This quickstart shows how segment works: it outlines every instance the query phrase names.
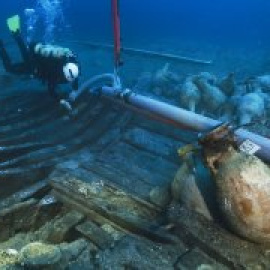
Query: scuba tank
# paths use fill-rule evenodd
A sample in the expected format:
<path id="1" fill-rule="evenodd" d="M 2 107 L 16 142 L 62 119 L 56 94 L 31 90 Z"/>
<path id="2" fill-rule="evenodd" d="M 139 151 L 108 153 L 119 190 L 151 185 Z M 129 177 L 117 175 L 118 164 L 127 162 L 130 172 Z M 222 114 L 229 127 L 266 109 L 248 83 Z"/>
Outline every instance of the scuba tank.
<path id="1" fill-rule="evenodd" d="M 68 48 L 64 48 L 59 46 L 51 45 L 47 45 L 39 43 L 35 45 L 34 49 L 34 53 L 41 56 L 46 57 L 56 57 L 54 58 L 72 57 L 74 56 L 73 52 Z"/>

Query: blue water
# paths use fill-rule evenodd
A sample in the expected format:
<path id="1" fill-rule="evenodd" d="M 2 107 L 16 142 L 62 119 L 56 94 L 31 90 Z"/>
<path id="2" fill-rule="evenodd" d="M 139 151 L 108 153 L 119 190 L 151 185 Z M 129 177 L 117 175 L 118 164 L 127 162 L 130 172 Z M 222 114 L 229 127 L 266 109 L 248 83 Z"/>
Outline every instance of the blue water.
<path id="1" fill-rule="evenodd" d="M 270 1 L 266 0 L 168 0 L 150 0 L 146 1 L 132 0 L 120 0 L 121 28 L 123 46 L 142 48 L 185 54 L 189 56 L 215 60 L 222 51 L 223 59 L 217 59 L 221 64 L 219 68 L 224 69 L 224 73 L 231 71 L 235 65 L 232 55 L 242 58 L 234 60 L 239 63 L 245 58 L 246 62 L 241 63 L 238 71 L 252 65 L 260 63 L 268 68 L 268 63 L 261 63 L 262 59 L 266 60 L 270 46 L 269 32 L 270 26 Z M 65 25 L 57 27 L 56 36 L 59 40 L 82 40 L 112 43 L 112 33 L 110 0 L 64 0 L 63 11 L 65 18 Z M 36 0 L 12 0 L 2 4 L 0 20 L 0 32 L 3 37 L 8 37 L 5 20 L 8 16 L 18 13 L 22 15 L 25 8 L 35 7 Z M 264 71 L 260 68 L 254 73 L 260 73 Z M 225 62 L 229 63 L 229 67 L 224 66 Z M 37 38 L 42 39 L 42 35 Z"/>
<path id="2" fill-rule="evenodd" d="M 194 1 L 190 0 L 150 0 L 146 1 L 130 0 L 120 0 L 123 38 L 128 39 L 132 36 L 139 38 L 148 36 L 149 34 L 158 36 L 169 35 L 180 38 L 189 36 L 193 38 L 200 37 L 208 38 L 212 40 L 216 39 L 232 43 L 234 39 L 252 43 L 257 41 L 264 42 L 269 42 L 270 14 L 270 2 L 267 0 L 198 0 Z M 68 24 L 70 24 L 73 32 L 81 35 L 87 37 L 110 38 L 110 0 L 67 0 L 65 6 L 66 8 L 65 13 Z M 2 4 L 0 29 L 2 34 L 4 30 L 5 18 L 11 14 L 18 13 L 22 13 L 24 8 L 34 6 L 35 0 L 12 0 Z"/>

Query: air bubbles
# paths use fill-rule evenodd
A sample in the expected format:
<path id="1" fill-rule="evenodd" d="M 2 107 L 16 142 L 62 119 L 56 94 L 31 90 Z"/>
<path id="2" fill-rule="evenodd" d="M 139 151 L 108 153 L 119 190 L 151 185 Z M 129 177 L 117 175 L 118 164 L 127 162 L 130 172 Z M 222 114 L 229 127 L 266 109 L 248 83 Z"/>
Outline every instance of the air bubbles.
<path id="1" fill-rule="evenodd" d="M 26 31 L 27 41 L 28 43 L 32 42 L 35 34 L 35 27 L 37 20 L 37 15 L 35 9 L 31 8 L 26 8 L 24 11 L 24 15 L 26 19 Z"/>
<path id="2" fill-rule="evenodd" d="M 36 0 L 36 4 L 34 8 L 26 8 L 24 11 L 24 15 L 26 19 L 26 23 L 27 41 L 30 42 L 35 38 L 39 28 L 41 28 L 43 32 L 43 42 L 48 43 L 53 43 L 56 33 L 56 31 L 60 29 L 66 25 L 64 25 L 63 4 L 63 0 Z M 40 37 L 37 38 L 40 39 Z"/>

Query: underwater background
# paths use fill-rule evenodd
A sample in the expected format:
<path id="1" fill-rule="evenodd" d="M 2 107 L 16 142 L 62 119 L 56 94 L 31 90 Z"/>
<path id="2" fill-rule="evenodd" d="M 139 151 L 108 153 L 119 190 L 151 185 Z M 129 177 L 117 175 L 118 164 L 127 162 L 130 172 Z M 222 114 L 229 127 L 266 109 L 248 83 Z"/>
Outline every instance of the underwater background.
<path id="1" fill-rule="evenodd" d="M 123 85 L 145 94 L 182 106 L 185 102 L 181 93 L 185 87 L 185 80 L 202 72 L 208 72 L 215 76 L 215 86 L 219 86 L 220 80 L 233 73 L 232 84 L 238 85 L 233 92 L 226 95 L 234 109 L 238 107 L 245 93 L 263 91 L 264 107 L 256 105 L 263 102 L 254 100 L 254 106 L 259 108 L 261 114 L 268 106 L 268 89 L 259 89 L 253 85 L 248 91 L 242 89 L 244 84 L 255 77 L 269 74 L 270 64 L 269 54 L 270 46 L 269 34 L 270 22 L 270 2 L 266 0 L 211 0 L 184 1 L 170 0 L 151 0 L 145 1 L 119 0 L 122 48 L 130 48 L 150 51 L 184 57 L 195 61 L 179 61 L 164 57 L 123 52 L 121 58 L 123 65 L 120 70 Z M 97 74 L 112 72 L 114 61 L 113 48 L 109 46 L 113 44 L 113 35 L 111 1 L 107 0 L 92 1 L 58 0 L 33 0 L 17 1 L 13 0 L 3 4 L 1 14 L 0 32 L 4 43 L 8 44 L 8 50 L 13 53 L 15 58 L 20 57 L 6 25 L 6 19 L 15 14 L 20 14 L 23 36 L 28 41 L 38 41 L 69 47 L 76 53 L 81 64 L 81 82 Z M 205 113 L 208 104 L 201 103 L 200 113 Z M 196 63 L 196 60 L 208 63 Z M 212 112 L 209 117 L 216 117 Z M 0 70 L 5 75 L 1 65 Z M 44 87 L 38 87 L 42 92 Z"/>
<path id="2" fill-rule="evenodd" d="M 169 58 L 126 53 L 122 54 L 121 78 L 125 86 L 156 96 L 161 99 L 169 97 L 168 101 L 179 105 L 178 97 L 181 91 L 176 86 L 182 84 L 188 76 L 192 76 L 204 72 L 209 72 L 220 80 L 232 73 L 237 84 L 241 85 L 255 76 L 268 75 L 270 67 L 269 51 L 270 47 L 269 33 L 270 23 L 270 2 L 266 0 L 214 0 L 181 1 L 173 0 L 150 0 L 146 1 L 120 0 L 121 45 L 125 48 L 131 48 L 157 52 L 209 62 L 211 64 L 197 64 L 191 61 L 174 61 Z M 33 0 L 17 1 L 13 0 L 3 4 L 0 27 L 1 37 L 15 57 L 20 57 L 17 49 L 7 29 L 6 19 L 15 14 L 20 14 L 21 20 L 23 37 L 28 41 L 39 41 L 69 47 L 77 54 L 82 68 L 82 82 L 94 75 L 113 71 L 113 48 L 105 46 L 113 44 L 111 0 L 92 1 L 58 0 Z M 160 85 L 153 85 L 151 77 L 159 76 L 160 74 L 168 79 L 162 91 Z M 234 96 L 244 94 L 238 88 L 231 99 L 236 108 Z M 99 46 L 92 46 L 93 42 Z"/>
<path id="3" fill-rule="evenodd" d="M 185 35 L 192 36 L 197 35 L 212 38 L 221 38 L 228 39 L 232 38 L 250 40 L 255 38 L 267 41 L 267 29 L 270 25 L 269 13 L 270 3 L 266 0 L 221 0 L 217 1 L 206 0 L 188 1 L 166 0 L 155 0 L 141 1 L 131 0 L 127 1 L 123 0 L 120 3 L 123 31 L 128 30 L 131 35 L 142 36 L 148 35 L 150 29 L 158 36 L 168 33 L 178 37 Z M 107 23 L 110 22 L 110 0 L 90 1 L 81 1 L 67 0 L 62 3 L 68 23 L 72 25 L 74 32 L 84 35 L 91 35 L 96 32 L 102 33 L 105 35 L 109 34 Z M 34 7 L 36 1 L 32 0 L 21 1 L 13 0 L 7 2 L 2 5 L 2 17 L 8 16 L 13 13 L 22 13 L 24 9 Z M 0 29 L 3 30 L 3 24 Z"/>
<path id="4" fill-rule="evenodd" d="M 175 0 L 150 0 L 146 1 L 130 0 L 122 0 L 120 3 L 123 45 L 129 46 L 134 45 L 144 47 L 146 42 L 154 42 L 168 50 L 173 50 L 188 40 L 197 43 L 197 50 L 200 50 L 200 42 L 203 48 L 207 45 L 230 47 L 232 49 L 235 47 L 250 48 L 251 56 L 258 49 L 264 50 L 269 50 L 269 35 L 270 19 L 269 15 L 270 5 L 269 1 L 265 0 L 214 0 L 181 1 Z M 97 41 L 110 41 L 112 37 L 111 28 L 111 21 L 110 0 L 91 1 L 81 0 L 77 1 L 73 0 L 66 0 L 61 5 L 65 20 L 64 24 L 67 26 L 62 33 L 63 36 Z M 3 3 L 2 2 L 0 31 L 2 36 L 7 34 L 5 19 L 12 14 L 23 14 L 24 8 L 34 8 L 37 1 L 31 0 L 20 1 L 13 0 Z M 166 39 L 173 40 L 170 45 L 166 44 Z"/>
<path id="5" fill-rule="evenodd" d="M 269 14 L 270 8 L 270 2 L 266 0 L 214 0 L 181 1 L 175 0 L 150 0 L 146 1 L 128 0 L 121 0 L 120 6 L 122 46 L 139 48 L 171 53 L 213 61 L 214 65 L 211 70 L 223 74 L 234 71 L 239 78 L 265 73 L 270 68 L 269 55 L 270 43 L 269 38 L 270 18 Z M 61 1 L 40 1 L 28 0 L 22 1 L 12 0 L 2 4 L 0 30 L 2 38 L 9 36 L 6 26 L 6 18 L 14 14 L 20 14 L 25 24 L 24 10 L 28 8 L 36 8 L 38 3 L 58 3 L 58 16 L 61 11 L 61 20 L 55 21 L 54 34 L 58 40 L 54 40 L 57 44 L 61 40 L 73 40 L 112 43 L 111 8 L 110 10 L 111 1 L 107 0 L 91 1 L 82 0 L 78 1 L 73 0 Z M 131 77 L 138 72 L 138 68 L 144 66 L 151 70 L 151 66 L 161 65 L 158 63 L 141 62 L 129 68 L 130 58 L 126 67 L 128 73 Z M 107 70 L 112 64 L 112 55 L 102 55 L 103 62 L 110 63 L 100 68 L 100 72 Z M 42 40 L 42 30 L 44 26 L 36 24 L 36 39 Z M 197 70 L 186 70 L 186 72 L 204 71 L 202 67 Z M 48 7 L 48 14 L 55 12 Z M 134 73 L 129 73 L 130 69 L 134 69 Z M 99 73 L 99 70 L 88 72 Z M 179 72 L 183 72 L 180 67 Z"/>
<path id="6" fill-rule="evenodd" d="M 243 45 L 256 44 L 263 42 L 269 42 L 268 31 L 270 24 L 269 12 L 270 4 L 268 0 L 221 0 L 217 1 L 205 0 L 190 1 L 186 0 L 182 1 L 172 0 L 153 0 L 143 1 L 131 0 L 127 1 L 124 0 L 120 1 L 123 40 L 140 39 L 154 36 L 157 38 L 161 38 L 165 36 L 170 36 L 181 40 L 183 37 L 197 39 L 208 39 L 212 42 L 224 42 L 233 46 L 234 41 L 238 42 L 242 41 Z M 70 25 L 74 34 L 87 38 L 110 38 L 110 0 L 88 1 L 81 1 L 67 0 L 62 3 L 63 11 L 66 19 L 66 23 Z M 5 22 L 5 18 L 15 13 L 22 13 L 25 8 L 35 7 L 36 1 L 32 0 L 19 1 L 13 0 L 2 4 L 1 17 Z M 5 23 L 2 23 L 0 27 L 2 33 L 5 29 Z"/>

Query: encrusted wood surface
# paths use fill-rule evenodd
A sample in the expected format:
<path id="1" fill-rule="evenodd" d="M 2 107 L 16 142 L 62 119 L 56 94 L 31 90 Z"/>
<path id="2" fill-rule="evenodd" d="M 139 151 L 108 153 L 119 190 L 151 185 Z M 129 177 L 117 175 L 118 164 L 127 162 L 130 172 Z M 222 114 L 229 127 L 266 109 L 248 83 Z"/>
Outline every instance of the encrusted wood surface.
<path id="1" fill-rule="evenodd" d="M 128 194 L 122 190 L 118 189 L 103 181 L 102 180 L 85 183 L 82 178 L 78 178 L 70 173 L 65 173 L 61 171 L 51 175 L 50 183 L 54 190 L 55 195 L 59 200 L 73 208 L 74 208 L 90 217 L 94 222 L 109 222 L 120 229 L 152 239 L 160 242 L 169 243 L 175 241 L 165 231 L 157 230 L 159 227 L 156 222 L 161 214 L 159 209 L 153 205 L 136 198 L 134 195 Z"/>
<path id="2" fill-rule="evenodd" d="M 260 246 L 246 241 L 239 238 L 223 228 L 216 224 L 207 220 L 203 217 L 196 213 L 191 212 L 177 205 L 172 205 L 169 211 L 169 221 L 175 225 L 173 232 L 181 238 L 188 246 L 202 250 L 209 257 L 214 258 L 222 263 L 232 269 L 269 269 L 270 261 L 269 251 L 267 247 Z"/>
<path id="3" fill-rule="evenodd" d="M 6 106 L 0 106 L 0 180 L 1 184 L 0 197 L 10 196 L 0 202 L 0 218 L 9 222 L 0 224 L 1 236 L 2 240 L 33 225 L 32 229 L 36 230 L 47 220 L 41 211 L 48 211 L 54 219 L 45 231 L 40 233 L 45 239 L 52 241 L 73 240 L 79 238 L 84 238 L 93 243 L 100 251 L 98 261 L 118 269 L 122 266 L 133 269 L 197 269 L 203 265 L 214 269 L 269 269 L 268 249 L 239 239 L 217 225 L 205 222 L 201 217 L 184 210 L 177 212 L 170 212 L 170 219 L 156 206 L 149 202 L 149 192 L 156 186 L 168 186 L 180 164 L 176 152 L 178 147 L 195 139 L 194 134 L 188 134 L 155 122 L 149 121 L 106 103 L 102 103 L 96 98 L 86 96 L 77 107 L 77 115 L 68 119 L 66 115 L 45 93 L 26 89 L 12 93 L 3 91 L 0 100 Z M 51 202 L 50 188 L 47 184 L 47 179 L 52 184 L 54 194 L 59 202 Z M 59 207 L 60 200 L 69 209 L 63 213 Z M 54 226 L 59 227 L 59 233 L 53 234 Z M 66 226 L 66 219 L 69 215 L 73 215 Z M 27 219 L 27 212 L 36 218 Z M 55 209 L 59 212 L 60 217 L 55 217 Z M 133 256 L 129 252 L 127 246 L 133 250 Z M 25 186 L 38 183 L 29 189 Z M 156 262 L 149 265 L 149 258 Z M 8 225 L 12 230 L 4 232 Z M 14 193 L 23 187 L 23 192 Z M 77 214 L 68 214 L 75 210 Z M 170 232 L 164 228 L 173 228 Z"/>
<path id="4" fill-rule="evenodd" d="M 79 232 L 92 242 L 99 248 L 103 249 L 103 250 L 108 248 L 111 247 L 114 241 L 113 237 L 103 229 L 93 222 L 89 220 L 87 220 L 87 221 L 81 224 L 79 224 L 76 228 L 77 231 Z"/>

